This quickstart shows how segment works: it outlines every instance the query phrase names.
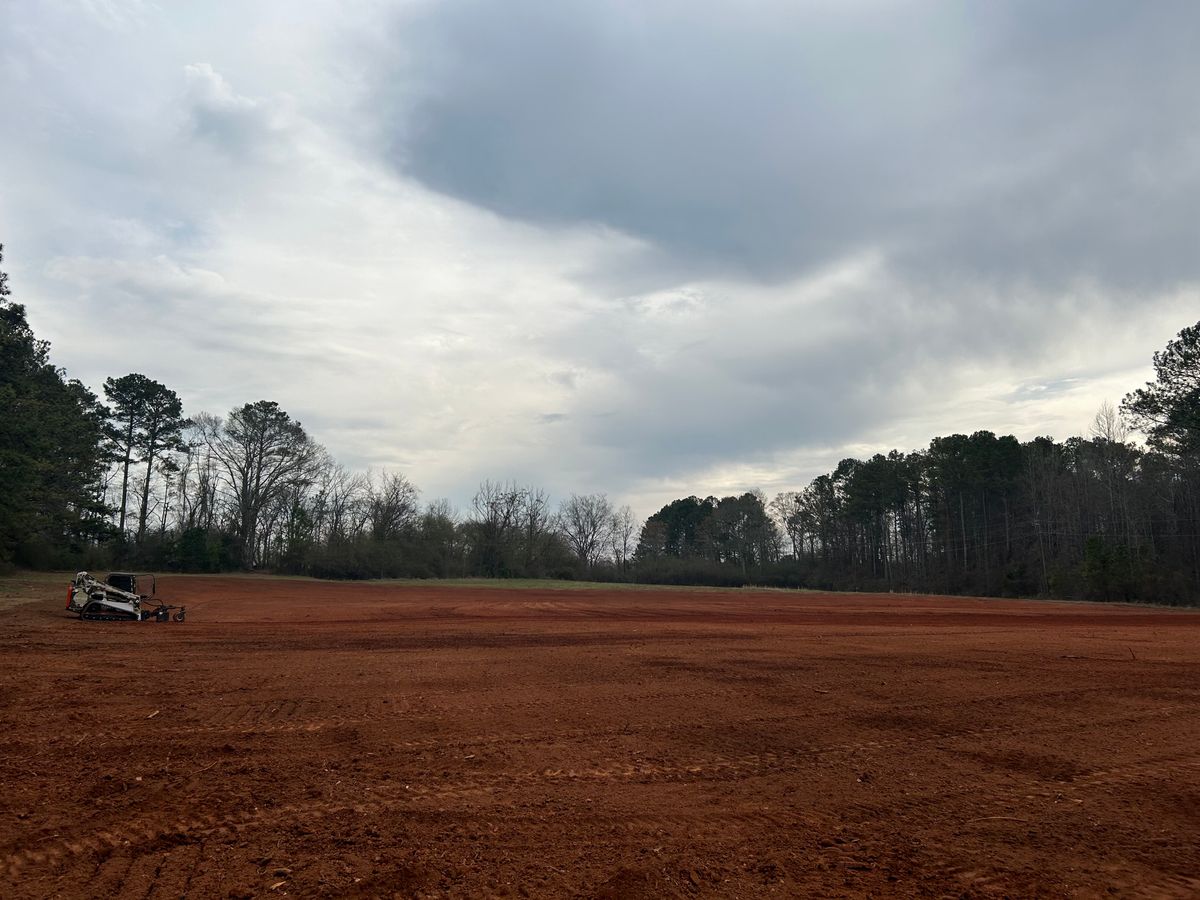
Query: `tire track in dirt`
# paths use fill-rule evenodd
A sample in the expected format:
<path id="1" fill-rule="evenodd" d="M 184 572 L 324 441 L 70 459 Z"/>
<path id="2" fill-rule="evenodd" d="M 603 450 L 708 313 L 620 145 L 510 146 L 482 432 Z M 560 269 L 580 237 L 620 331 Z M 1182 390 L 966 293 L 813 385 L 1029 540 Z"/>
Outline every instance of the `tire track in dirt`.
<path id="1" fill-rule="evenodd" d="M 492 702 L 478 707 L 425 701 L 416 704 L 409 698 L 372 702 L 359 711 L 327 717 L 350 722 L 368 722 L 396 718 L 403 714 L 431 715 L 468 714 L 482 712 L 528 711 L 561 707 L 565 700 L 560 696 Z M 179 726 L 181 730 L 219 730 L 223 725 L 232 727 L 282 723 L 306 718 L 305 713 L 317 713 L 332 705 L 341 706 L 339 702 L 303 698 L 219 708 L 197 725 Z M 892 708 L 912 712 L 925 712 L 937 710 L 959 710 L 965 707 L 994 707 L 998 704 L 1026 704 L 1032 701 L 1071 701 L 1089 694 L 1108 694 L 1106 687 L 1028 691 L 995 697 L 937 700 Z M 623 692 L 614 694 L 596 693 L 588 697 L 588 703 L 600 706 L 619 704 L 651 704 L 712 696 L 725 696 L 726 691 L 709 688 L 693 688 L 684 690 Z M 807 710 L 791 714 L 791 718 L 837 717 L 845 714 L 845 709 Z M 280 707 L 288 712 L 279 712 L 273 707 Z"/>
<path id="2" fill-rule="evenodd" d="M 154 734 L 176 736 L 207 734 L 259 734 L 313 732 L 326 728 L 352 726 L 401 719 L 408 715 L 420 718 L 468 713 L 477 710 L 453 705 L 423 705 L 419 707 L 379 702 L 362 711 L 328 715 L 324 710 L 339 703 L 302 698 L 268 703 L 222 707 L 201 723 L 157 726 Z M 1107 693 L 1106 688 L 1083 688 L 1067 690 L 1041 691 L 968 700 L 948 700 L 889 707 L 891 714 L 925 713 L 979 707 L 994 710 L 1000 706 L 1050 700 L 1069 701 L 1091 693 Z M 436 738 L 401 741 L 395 745 L 408 750 L 443 746 L 462 748 L 505 743 L 528 743 L 542 736 L 559 737 L 585 733 L 581 728 L 559 732 L 536 732 L 487 738 L 462 738 L 452 741 Z M 773 716 L 758 716 L 735 720 L 735 724 L 776 723 L 848 717 L 845 708 L 807 710 Z M 684 691 L 680 692 L 630 693 L 600 698 L 605 703 L 640 704 L 707 696 L 710 691 Z M 607 734 L 617 734 L 629 729 L 651 734 L 659 730 L 704 727 L 705 723 L 690 721 L 614 727 Z M 562 706 L 562 699 L 545 700 L 490 705 L 477 711 L 526 710 Z M 145 737 L 127 730 L 73 731 L 77 739 L 102 740 Z M 1006 731 L 1007 726 L 991 726 L 985 729 L 969 730 L 944 729 L 935 735 L 944 738 Z M 1167 708 L 1160 707 L 1147 715 L 1152 717 L 1186 709 L 1178 706 Z M 726 728 L 729 722 L 712 723 L 711 728 Z M 1137 721 L 1137 717 L 1110 721 Z M 592 730 L 586 734 L 606 734 Z"/>
<path id="3" fill-rule="evenodd" d="M 789 773 L 823 755 L 904 743 L 900 740 L 888 743 L 870 742 L 776 752 L 705 756 L 688 760 L 639 761 L 611 760 L 592 766 L 535 769 L 512 773 L 484 773 L 445 784 L 414 784 L 371 790 L 371 797 L 352 802 L 341 800 L 314 800 L 236 812 L 223 817 L 214 813 L 168 820 L 149 818 L 41 848 L 10 853 L 5 860 L 6 871 L 12 878 L 28 867 L 52 864 L 87 853 L 110 853 L 121 848 L 159 850 L 163 841 L 172 844 L 231 837 L 251 828 L 299 824 L 343 812 L 366 814 L 423 801 L 477 798 L 539 784 L 625 781 L 642 784 L 669 782 L 726 781 Z M 1200 761 L 1190 751 L 1092 774 L 1070 785 L 1070 789 L 1137 782 L 1148 777 L 1176 775 L 1181 771 L 1200 773 Z M 922 806 L 975 795 L 972 786 L 952 790 L 925 792 L 904 802 L 887 804 L 893 813 L 900 807 Z M 1055 791 L 1030 791 L 1027 784 L 1015 784 L 1005 793 L 1050 797 Z M 851 803 L 845 810 L 875 815 L 875 803 Z M 677 821 L 686 822 L 689 817 L 678 817 Z"/>
<path id="4" fill-rule="evenodd" d="M 125 875 L 124 882 L 119 896 L 139 896 L 144 897 L 148 891 L 153 889 L 163 865 L 162 853 L 145 853 L 134 856 L 129 868 Z"/>
<path id="5" fill-rule="evenodd" d="M 133 865 L 133 859 L 128 857 L 115 857 L 109 856 L 98 863 L 90 881 L 90 886 L 94 888 L 97 896 L 120 896 L 128 874 Z"/>
<path id="6" fill-rule="evenodd" d="M 832 756 L 851 756 L 863 752 L 908 750 L 933 743 L 986 738 L 1000 734 L 1009 738 L 1043 736 L 1050 734 L 1079 731 L 1080 722 L 1068 721 L 1018 729 L 1006 724 L 954 730 L 939 728 L 923 733 L 900 732 L 893 737 L 782 749 L 771 752 L 734 757 L 706 756 L 720 768 L 735 768 L 738 763 L 767 770 L 774 765 L 776 774 L 796 771 L 799 761 Z M 665 722 L 646 727 L 616 726 L 605 728 L 565 728 L 561 730 L 487 734 L 466 739 L 450 740 L 435 737 L 389 742 L 396 748 L 411 751 L 433 750 L 480 751 L 499 747 L 572 742 L 597 738 L 625 737 L 632 733 L 643 739 L 654 739 L 676 731 L 726 731 L 729 725 L 746 726 L 783 725 L 817 715 L 841 717 L 841 713 L 831 712 L 756 716 L 710 724 L 695 721 Z M 335 727 L 358 725 L 381 717 L 336 716 L 331 718 L 271 722 L 265 725 L 238 727 L 233 732 L 222 726 L 205 727 L 205 732 L 253 734 L 316 732 Z M 1190 709 L 1182 707 L 1160 707 L 1143 713 L 1112 716 L 1107 719 L 1087 719 L 1086 726 L 1094 729 L 1164 718 Z M 1157 773 L 1150 769 L 1138 768 L 1119 775 L 1126 783 Z M 305 705 L 296 700 L 288 705 L 288 715 L 300 714 Z M 198 734 L 191 725 L 183 728 L 167 728 L 166 733 Z M 900 715 L 913 710 L 913 706 L 895 707 Z M 244 722 L 247 713 L 240 713 L 232 718 Z M 1087 784 L 1088 780 L 1075 779 L 1074 785 Z M 926 709 L 931 704 L 913 704 Z M 1096 779 L 1099 773 L 1092 773 L 1089 779 Z M 267 709 L 272 704 L 257 704 Z"/>
<path id="7" fill-rule="evenodd" d="M 1160 898 L 1169 898 L 1169 900 L 1192 900 L 1200 895 L 1200 877 L 1178 874 L 1167 874 L 1153 879 L 1143 884 L 1136 885 L 1133 890 L 1142 896 Z"/>
<path id="8" fill-rule="evenodd" d="M 985 800 L 990 810 L 1019 799 L 1035 799 L 1056 803 L 1064 800 L 1085 803 L 1088 790 L 1141 783 L 1150 780 L 1194 779 L 1200 775 L 1200 762 L 1195 751 L 1189 749 L 1090 773 L 1085 776 L 1049 787 L 1042 785 L 1032 786 L 1026 781 L 1002 787 L 992 787 Z M 977 859 L 965 859 L 948 851 L 954 842 L 933 845 L 933 850 L 921 854 L 920 865 L 930 872 L 951 878 L 967 893 L 1012 893 L 1013 872 Z M 961 801 L 975 804 L 975 812 L 986 813 L 976 790 L 959 788 L 922 794 L 918 797 L 899 802 L 894 798 L 882 803 L 864 802 L 851 804 L 845 811 L 855 811 L 865 822 L 882 821 L 885 813 L 894 819 L 898 813 L 916 812 Z M 1140 896 L 1167 897 L 1194 897 L 1200 895 L 1200 877 L 1161 873 L 1150 882 L 1140 881 L 1130 887 Z M 963 820 L 960 829 L 986 821 L 989 825 L 1021 829 L 1051 824 L 1043 815 L 1027 819 L 1019 814 L 1010 818 L 984 815 Z M 1084 794 L 1082 799 L 1070 794 Z"/>
<path id="9" fill-rule="evenodd" d="M 956 896 L 975 896 L 979 894 L 1002 896 L 1018 896 L 1026 891 L 1022 887 L 1014 887 L 1014 880 L 1029 873 L 1015 872 L 982 858 L 964 859 L 950 855 L 944 848 L 919 856 L 915 861 L 921 868 L 923 881 L 935 875 L 953 880 L 960 887 L 952 893 Z M 1122 886 L 1107 884 L 1102 880 L 1094 887 L 1083 888 L 1082 895 L 1103 894 L 1102 886 L 1119 895 L 1160 898 L 1194 898 L 1200 895 L 1200 877 L 1185 874 L 1155 872 L 1152 876 L 1135 878 Z M 1028 823 L 1012 823 L 1014 827 L 1029 828 Z M 1064 885 L 1063 894 L 1072 893 Z"/>
<path id="10" fill-rule="evenodd" d="M 1089 694 L 1106 695 L 1110 689 L 1103 687 L 1032 691 L 995 697 L 939 700 L 888 707 L 891 712 L 917 712 L 952 711 L 958 713 L 965 708 L 985 708 L 992 710 L 1005 705 L 1026 705 L 1033 701 L 1074 701 Z M 398 712 L 394 708 L 384 709 L 378 704 L 370 711 L 347 717 L 336 717 L 352 724 L 397 718 L 406 713 L 421 715 L 469 714 L 480 712 L 528 711 L 537 709 L 560 708 L 565 701 L 560 696 L 530 700 L 502 702 L 479 707 L 442 704 L 409 705 Z M 609 695 L 597 694 L 588 698 L 588 703 L 599 706 L 636 704 L 642 706 L 667 701 L 677 701 L 709 696 L 724 696 L 725 692 L 708 689 L 694 689 L 681 691 L 629 692 Z M 781 720 L 798 720 L 845 717 L 848 711 L 843 708 L 797 711 L 775 717 Z"/>
<path id="11" fill-rule="evenodd" d="M 982 728 L 932 732 L 923 736 L 899 735 L 895 738 L 851 742 L 738 755 L 706 754 L 686 762 L 632 760 L 624 759 L 590 767 L 547 769 L 526 772 L 483 775 L 435 790 L 436 796 L 448 798 L 472 792 L 478 794 L 533 782 L 626 780 L 647 783 L 672 780 L 723 780 L 788 774 L 824 757 L 897 749 L 951 738 L 968 739 L 1003 733 L 1012 736 L 1012 729 L 1004 724 Z M 1061 795 L 1063 789 L 1078 791 L 1091 787 L 1131 784 L 1151 779 L 1177 777 L 1181 770 L 1200 773 L 1200 763 L 1193 752 L 1188 751 L 1094 773 L 1051 788 L 1025 785 L 1013 790 L 1045 799 Z M 447 742 L 434 739 L 398 743 L 406 749 L 455 747 L 479 749 L 487 746 L 593 738 L 599 735 L 624 733 L 626 729 L 615 728 L 604 731 L 581 729 L 482 736 L 465 741 Z M 172 831 L 158 824 L 133 824 L 132 838 L 100 834 L 99 838 L 85 838 L 64 847 L 72 853 L 118 848 L 125 841 L 152 840 Z M 9 869 L 55 857 L 55 851 L 32 850 L 8 855 Z M 222 834 L 221 827 L 213 816 L 175 827 L 180 833 Z M 1078 730 L 1078 723 L 1067 722 L 1025 730 L 1020 734 L 1033 735 Z M 1153 710 L 1137 716 L 1122 716 L 1112 720 L 1126 723 L 1172 715 L 1182 707 Z M 430 794 L 430 788 L 411 789 L 390 802 L 405 802 Z M 742 725 L 791 721 L 791 716 L 745 718 Z M 241 829 L 255 819 L 240 813 L 229 821 Z M 324 808 L 303 803 L 287 813 Z M 1091 720 L 1088 726 L 1104 728 L 1108 722 Z M 336 804 L 329 809 L 353 808 L 344 804 Z"/>
<path id="12" fill-rule="evenodd" d="M 539 777 L 535 772 L 466 781 L 434 788 L 420 785 L 391 790 L 392 796 L 378 796 L 353 802 L 333 799 L 286 803 L 273 807 L 238 811 L 224 816 L 211 813 L 167 819 L 155 818 L 138 819 L 53 844 L 11 853 L 5 858 L 5 873 L 14 880 L 30 869 L 61 866 L 73 859 L 94 855 L 102 858 L 96 874 L 104 876 L 99 883 L 107 883 L 115 877 L 117 881 L 105 894 L 118 896 L 133 858 L 140 854 L 160 852 L 165 846 L 184 845 L 194 842 L 231 839 L 250 829 L 303 825 L 343 813 L 367 815 L 413 804 L 418 801 L 441 802 L 452 799 L 470 799 L 484 797 L 500 788 L 526 784 Z M 541 779 L 578 779 L 580 772 L 543 772 Z M 621 774 L 614 770 L 597 773 L 599 778 L 608 779 Z"/>
<path id="13" fill-rule="evenodd" d="M 294 698 L 262 703 L 223 707 L 218 708 L 207 720 L 207 724 L 219 726 L 223 725 L 236 726 L 248 725 L 252 726 L 284 723 L 310 715 L 318 710 L 322 704 L 317 700 L 310 698 Z"/>
<path id="14" fill-rule="evenodd" d="M 152 900 L 157 897 L 169 897 L 178 898 L 186 896 L 192 879 L 198 869 L 203 851 L 201 844 L 188 844 L 158 851 L 159 863 L 152 882 L 147 888 L 145 896 L 146 900 Z M 166 866 L 167 861 L 171 862 L 171 866 Z"/>
<path id="15" fill-rule="evenodd" d="M 102 886 L 103 895 L 122 895 L 136 883 L 146 884 L 144 897 L 185 895 L 201 866 L 206 842 L 236 840 L 248 830 L 310 825 L 322 819 L 345 814 L 367 816 L 409 805 L 418 811 L 412 801 L 443 802 L 449 799 L 486 796 L 489 792 L 481 786 L 458 785 L 439 788 L 413 788 L 404 796 L 383 797 L 359 802 L 324 800 L 282 805 L 268 810 L 242 811 L 224 817 L 210 814 L 167 820 L 136 821 L 40 851 L 9 857 L 6 874 L 15 880 L 36 866 L 56 867 L 98 856 L 97 871 L 102 877 L 88 881 Z M 807 813 L 776 811 L 730 811 L 715 809 L 702 813 L 623 816 L 594 814 L 571 817 L 573 825 L 629 834 L 691 833 L 699 823 L 720 831 L 736 826 L 760 829 L 794 828 L 800 825 L 828 828 L 832 820 Z M 544 816 L 506 812 L 502 820 L 509 825 L 556 830 L 562 826 Z M 458 811 L 419 809 L 423 816 L 456 816 Z M 171 877 L 162 876 L 169 859 Z"/>
<path id="16" fill-rule="evenodd" d="M 5 858 L 5 869 L 12 878 L 30 867 L 52 865 L 86 854 L 109 854 L 118 850 L 152 852 L 161 846 L 232 837 L 250 828 L 299 824 L 344 812 L 367 814 L 413 803 L 484 797 L 508 790 L 522 789 L 534 784 L 585 782 L 607 783 L 616 780 L 647 784 L 662 782 L 727 781 L 749 777 L 766 770 L 785 771 L 783 758 L 777 753 L 714 757 L 684 762 L 630 763 L 624 760 L 608 761 L 597 766 L 529 770 L 513 773 L 485 773 L 446 784 L 412 784 L 372 790 L 372 796 L 353 802 L 342 800 L 314 800 L 235 812 L 224 816 L 212 813 L 166 820 L 156 817 L 140 819 L 53 844 L 11 853 Z"/>
<path id="17" fill-rule="evenodd" d="M 1193 783 L 1200 774 L 1200 752 L 1192 746 L 1184 750 L 1137 761 L 1111 768 L 1094 771 L 1073 780 L 1068 785 L 1073 792 L 1100 787 L 1120 787 L 1153 781 L 1177 781 L 1184 775 L 1192 775 Z M 1050 792 L 1042 792 L 1040 796 L 1046 796 Z"/>
<path id="18" fill-rule="evenodd" d="M 196 723 L 154 726 L 153 734 L 180 736 L 213 733 L 241 734 L 316 731 L 326 727 L 351 726 L 410 717 L 427 718 L 483 712 L 525 711 L 560 708 L 564 702 L 562 698 L 555 697 L 490 704 L 478 708 L 451 704 L 417 704 L 403 700 L 385 702 L 380 700 L 362 709 L 326 714 L 328 708 L 341 709 L 345 705 L 339 701 L 320 701 L 313 699 L 294 699 L 272 703 L 246 704 L 219 708 Z M 650 693 L 628 693 L 599 697 L 603 703 L 649 703 L 685 700 L 707 695 L 708 691 L 693 690 Z M 106 740 L 145 737 L 135 731 L 107 728 L 98 730 L 71 730 L 77 740 Z"/>

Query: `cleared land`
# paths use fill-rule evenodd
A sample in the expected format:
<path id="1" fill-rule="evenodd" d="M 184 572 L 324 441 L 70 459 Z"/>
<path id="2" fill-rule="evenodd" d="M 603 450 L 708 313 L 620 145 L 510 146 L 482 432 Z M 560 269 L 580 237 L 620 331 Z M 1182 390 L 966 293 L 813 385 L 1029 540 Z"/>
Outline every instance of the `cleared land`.
<path id="1" fill-rule="evenodd" d="M 190 606 L 186 624 L 84 623 L 64 615 L 65 579 L 0 580 L 0 772 L 0 896 L 561 895 L 628 897 L 888 894 L 1195 896 L 1200 886 L 1200 614 L 1165 610 L 947 598 L 737 591 L 504 589 L 440 585 L 342 584 L 266 578 L 161 578 L 159 596 Z"/>

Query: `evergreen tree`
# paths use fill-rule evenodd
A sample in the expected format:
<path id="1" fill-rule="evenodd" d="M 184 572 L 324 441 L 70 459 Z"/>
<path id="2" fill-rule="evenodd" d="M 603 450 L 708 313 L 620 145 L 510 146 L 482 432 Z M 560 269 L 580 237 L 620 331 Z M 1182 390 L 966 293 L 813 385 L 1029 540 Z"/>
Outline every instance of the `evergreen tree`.
<path id="1" fill-rule="evenodd" d="M 1155 380 L 1125 397 L 1122 407 L 1137 428 L 1146 432 L 1151 447 L 1179 457 L 1191 457 L 1193 461 L 1200 455 L 1200 322 L 1193 326 L 1184 328 L 1175 339 L 1169 342 L 1164 350 L 1154 354 Z"/>
<path id="2" fill-rule="evenodd" d="M 147 388 L 152 382 L 143 375 L 133 373 L 119 378 L 107 378 L 104 384 L 104 392 L 109 404 L 109 420 L 106 424 L 105 432 L 112 445 L 114 454 L 121 464 L 121 492 L 118 507 L 118 531 L 122 538 L 125 536 L 130 472 L 139 440 L 139 432 L 144 424 Z"/>
<path id="3" fill-rule="evenodd" d="M 102 535 L 104 509 L 98 486 L 106 460 L 102 442 L 105 411 L 95 396 L 77 380 L 70 380 L 49 361 L 49 342 L 37 339 L 27 321 L 24 305 L 10 301 L 6 275 L 0 271 L 0 562 L 48 566 L 62 550 L 78 550 L 83 544 Z"/>

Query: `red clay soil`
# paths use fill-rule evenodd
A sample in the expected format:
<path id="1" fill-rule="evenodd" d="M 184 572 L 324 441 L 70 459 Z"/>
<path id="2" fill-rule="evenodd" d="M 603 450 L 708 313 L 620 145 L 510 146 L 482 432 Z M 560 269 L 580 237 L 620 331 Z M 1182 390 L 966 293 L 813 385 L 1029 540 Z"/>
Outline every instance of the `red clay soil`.
<path id="1" fill-rule="evenodd" d="M 500 896 L 1196 896 L 1200 890 L 1200 614 L 1125 607 L 929 597 L 734 591 L 566 591 L 327 583 L 259 578 L 161 578 L 159 596 L 190 606 L 187 623 L 86 623 L 63 614 L 63 589 L 44 587 L 45 599 L 0 611 L 0 896 Z"/>

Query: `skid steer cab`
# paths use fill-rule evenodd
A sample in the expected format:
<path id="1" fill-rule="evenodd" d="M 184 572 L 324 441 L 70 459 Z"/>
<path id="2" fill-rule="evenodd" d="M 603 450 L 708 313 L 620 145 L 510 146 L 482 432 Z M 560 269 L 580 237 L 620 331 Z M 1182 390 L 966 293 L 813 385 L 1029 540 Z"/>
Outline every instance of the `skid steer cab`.
<path id="1" fill-rule="evenodd" d="M 87 572 L 78 572 L 68 589 L 66 610 L 79 614 L 80 619 L 91 621 L 129 621 L 184 622 L 186 611 L 184 607 L 167 605 L 155 598 L 155 579 L 153 575 L 141 573 L 111 573 L 102 583 Z"/>

